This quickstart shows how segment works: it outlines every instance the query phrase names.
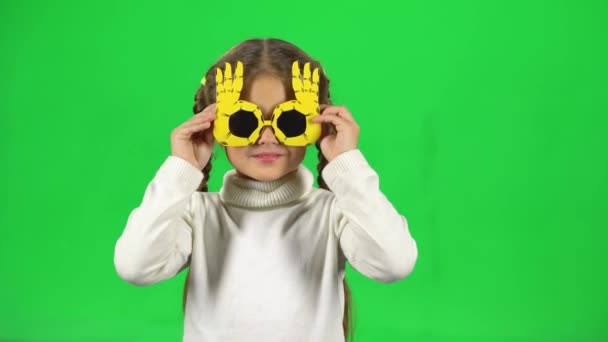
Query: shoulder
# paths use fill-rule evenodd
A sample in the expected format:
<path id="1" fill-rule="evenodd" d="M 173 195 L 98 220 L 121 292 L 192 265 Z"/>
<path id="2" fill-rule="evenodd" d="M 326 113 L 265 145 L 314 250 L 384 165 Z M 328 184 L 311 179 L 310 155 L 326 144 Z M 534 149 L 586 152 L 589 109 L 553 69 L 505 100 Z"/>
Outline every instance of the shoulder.
<path id="1" fill-rule="evenodd" d="M 210 192 L 196 191 L 193 195 L 193 197 L 201 201 L 202 201 L 203 204 L 207 204 L 207 203 L 211 204 L 220 202 L 220 197 L 218 192 Z"/>
<path id="2" fill-rule="evenodd" d="M 311 206 L 318 207 L 329 207 L 333 206 L 336 198 L 334 193 L 328 190 L 319 188 L 312 187 L 305 197 L 304 200 L 305 203 Z"/>
<path id="3" fill-rule="evenodd" d="M 316 197 L 321 197 L 326 198 L 334 197 L 334 194 L 330 191 L 325 189 L 313 187 L 310 189 L 309 196 Z"/>
<path id="4" fill-rule="evenodd" d="M 219 194 L 218 192 L 207 192 L 197 191 L 192 194 L 191 199 L 190 198 L 193 209 L 198 209 L 205 208 L 205 212 L 209 209 L 217 208 L 222 205 Z"/>
<path id="5" fill-rule="evenodd" d="M 226 211 L 218 193 L 216 192 L 205 192 L 197 191 L 192 194 L 190 201 L 190 209 L 193 216 L 204 221 L 212 220 L 216 220 L 218 217 L 218 215 L 223 216 Z"/>

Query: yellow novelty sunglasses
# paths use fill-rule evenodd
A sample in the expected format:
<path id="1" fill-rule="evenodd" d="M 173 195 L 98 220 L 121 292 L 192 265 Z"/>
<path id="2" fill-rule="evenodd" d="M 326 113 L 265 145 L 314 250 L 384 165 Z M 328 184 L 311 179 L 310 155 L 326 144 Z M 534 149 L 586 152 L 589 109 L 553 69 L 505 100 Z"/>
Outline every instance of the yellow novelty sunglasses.
<path id="1" fill-rule="evenodd" d="M 216 116 L 213 133 L 216 140 L 224 146 L 248 146 L 257 142 L 264 127 L 271 126 L 278 142 L 290 146 L 306 146 L 314 143 L 321 136 L 321 125 L 311 121 L 319 115 L 318 92 L 318 85 L 319 79 L 318 68 L 313 69 L 311 81 L 310 62 L 304 65 L 303 77 L 300 76 L 300 70 L 297 60 L 292 65 L 292 85 L 296 99 L 284 102 L 275 107 L 270 120 L 264 120 L 261 109 L 256 104 L 239 99 L 243 83 L 243 64 L 238 60 L 233 81 L 231 65 L 226 62 L 224 75 L 219 67 L 216 72 Z"/>

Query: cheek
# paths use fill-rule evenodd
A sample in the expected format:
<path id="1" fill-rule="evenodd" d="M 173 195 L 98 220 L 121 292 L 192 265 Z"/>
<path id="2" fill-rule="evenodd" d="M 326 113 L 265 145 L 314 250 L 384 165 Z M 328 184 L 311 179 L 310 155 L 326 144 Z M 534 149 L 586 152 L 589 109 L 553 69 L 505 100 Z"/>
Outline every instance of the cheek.
<path id="1" fill-rule="evenodd" d="M 241 157 L 243 153 L 239 148 L 231 147 L 225 147 L 226 156 L 231 164 L 234 164 L 234 162 L 238 162 Z"/>
<path id="2" fill-rule="evenodd" d="M 304 147 L 289 147 L 290 153 L 292 157 L 292 160 L 300 162 L 303 160 L 306 152 L 306 148 Z"/>

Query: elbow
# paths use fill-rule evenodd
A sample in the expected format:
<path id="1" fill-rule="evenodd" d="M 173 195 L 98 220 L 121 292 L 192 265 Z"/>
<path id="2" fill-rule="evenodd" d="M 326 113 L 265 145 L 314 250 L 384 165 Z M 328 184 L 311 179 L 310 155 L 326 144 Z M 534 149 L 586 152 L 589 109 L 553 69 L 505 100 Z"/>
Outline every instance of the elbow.
<path id="1" fill-rule="evenodd" d="M 115 258 L 114 262 L 116 271 L 119 277 L 128 283 L 138 286 L 146 286 L 150 284 L 142 273 L 140 269 L 139 269 L 134 265 L 130 263 L 119 260 Z"/>
<path id="2" fill-rule="evenodd" d="M 116 248 L 114 256 L 114 266 L 117 273 L 119 277 L 128 283 L 138 286 L 146 286 L 154 283 L 147 276 L 144 271 L 144 266 L 136 260 L 138 259 L 122 251 L 118 248 Z"/>
<path id="3" fill-rule="evenodd" d="M 410 244 L 406 248 L 402 247 L 397 251 L 386 258 L 385 263 L 386 267 L 385 270 L 377 280 L 384 283 L 391 283 L 399 281 L 407 277 L 413 272 L 418 256 L 418 252 L 415 240 L 412 239 Z"/>
<path id="4" fill-rule="evenodd" d="M 405 217 L 401 217 L 401 222 L 403 231 L 408 232 L 407 234 L 403 234 L 396 238 L 392 239 L 386 243 L 385 256 L 385 264 L 386 266 L 384 275 L 380 281 L 382 282 L 389 283 L 396 282 L 409 276 L 413 271 L 418 258 L 418 251 L 417 244 L 413 237 L 409 233 L 408 226 Z"/>
<path id="5" fill-rule="evenodd" d="M 117 273 L 119 277 L 128 283 L 137 286 L 145 286 L 150 285 L 153 283 L 146 280 L 146 278 L 139 270 L 135 268 L 130 266 L 126 266 L 125 264 L 115 263 L 115 268 Z"/>

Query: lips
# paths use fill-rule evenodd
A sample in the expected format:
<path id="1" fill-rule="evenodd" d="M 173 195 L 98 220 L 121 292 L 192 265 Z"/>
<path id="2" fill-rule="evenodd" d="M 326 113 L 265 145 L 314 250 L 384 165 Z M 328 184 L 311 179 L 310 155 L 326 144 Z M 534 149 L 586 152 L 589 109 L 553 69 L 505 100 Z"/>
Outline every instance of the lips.
<path id="1" fill-rule="evenodd" d="M 283 154 L 275 152 L 260 152 L 262 153 L 257 153 L 252 156 L 257 160 L 264 162 L 271 162 L 276 160 L 280 158 Z"/>
<path id="2" fill-rule="evenodd" d="M 265 153 L 260 153 L 254 154 L 254 157 L 279 157 L 283 154 L 279 153 L 269 152 L 263 152 Z"/>

